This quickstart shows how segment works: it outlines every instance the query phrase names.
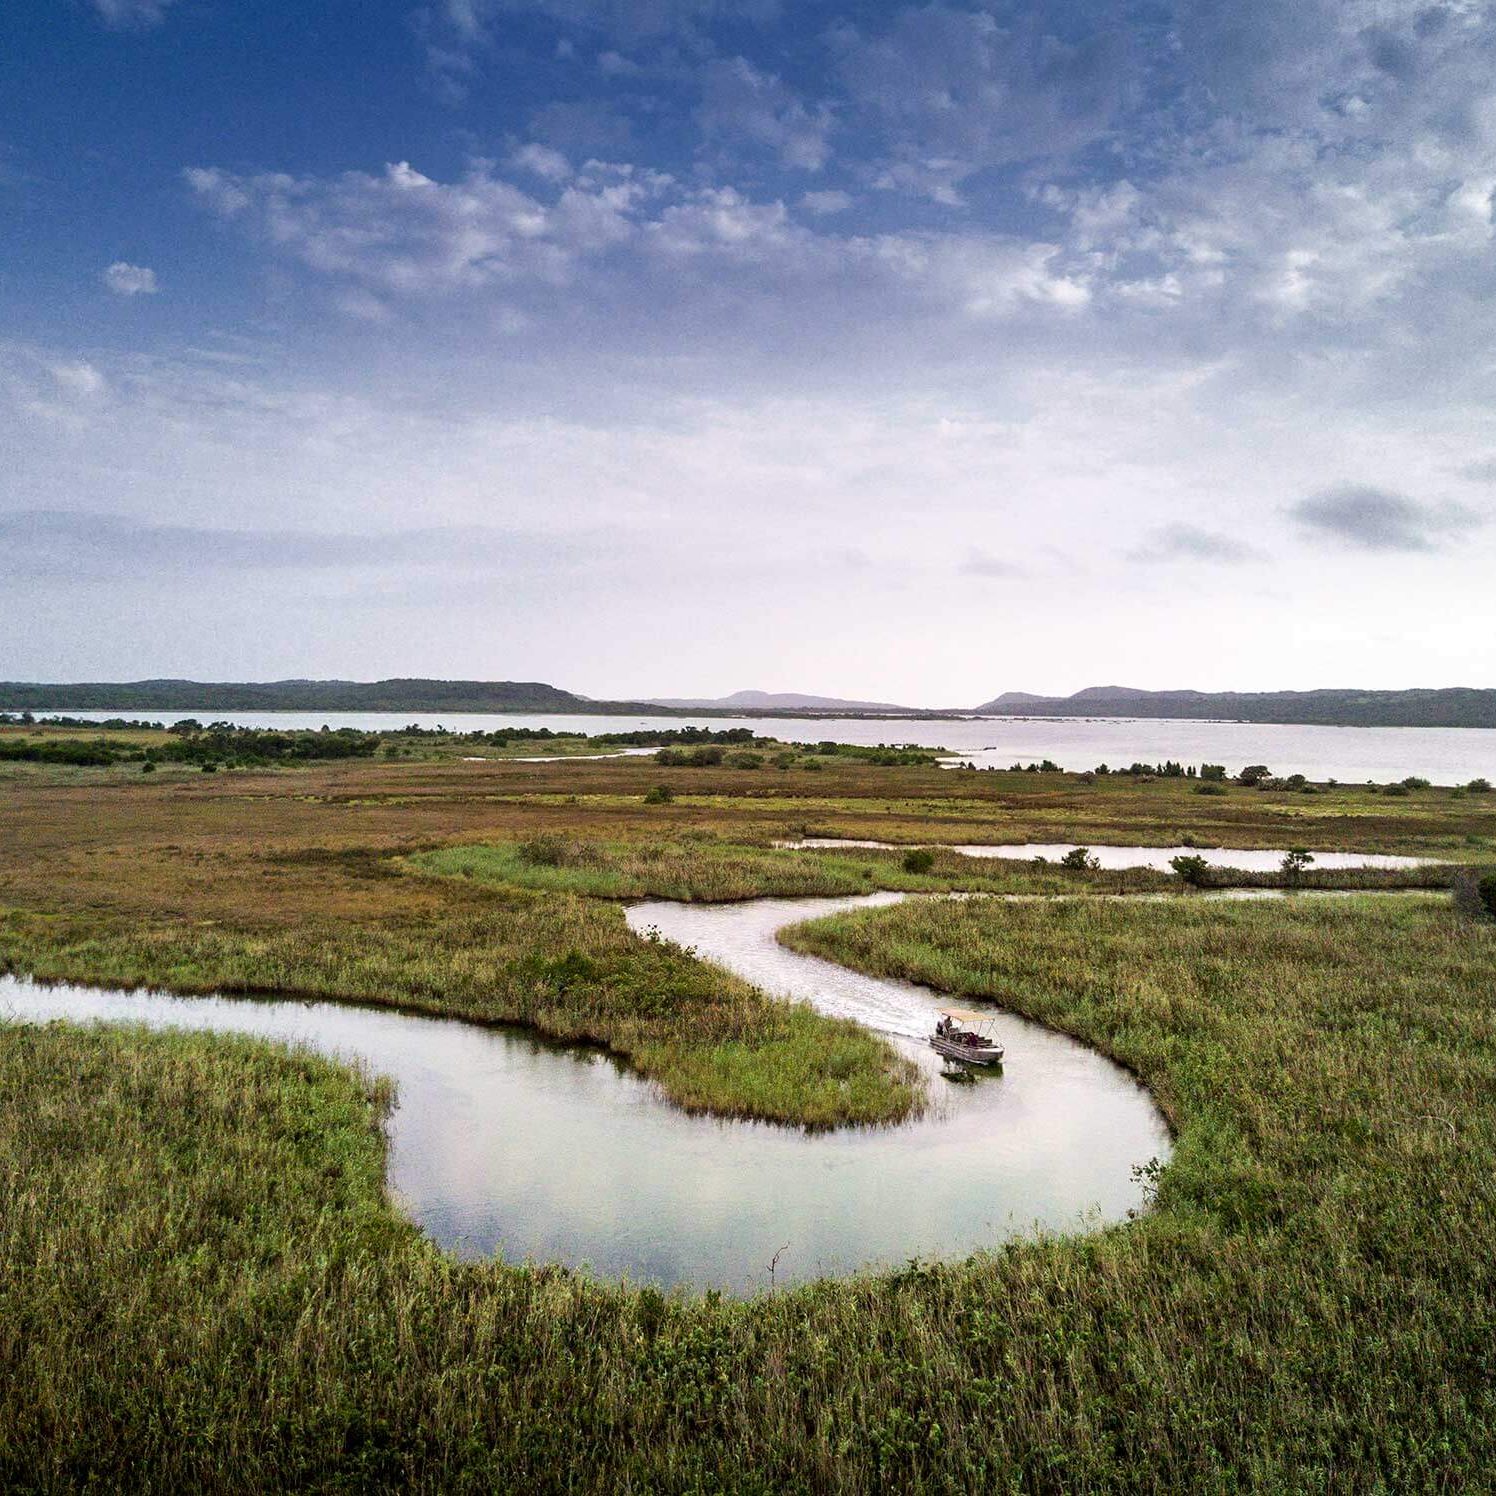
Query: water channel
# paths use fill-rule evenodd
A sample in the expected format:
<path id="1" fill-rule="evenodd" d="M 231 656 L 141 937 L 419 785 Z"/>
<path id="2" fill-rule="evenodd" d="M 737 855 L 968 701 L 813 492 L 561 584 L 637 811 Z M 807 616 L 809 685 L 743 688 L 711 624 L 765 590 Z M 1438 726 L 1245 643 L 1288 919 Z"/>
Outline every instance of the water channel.
<path id="1" fill-rule="evenodd" d="M 811 1134 L 784 1126 L 687 1116 L 663 1100 L 654 1086 L 602 1052 L 551 1045 L 530 1033 L 335 1003 L 169 995 L 0 979 L 0 1015 L 33 1022 L 60 1019 L 237 1032 L 307 1046 L 394 1078 L 399 1098 L 389 1121 L 389 1183 L 396 1200 L 433 1239 L 461 1256 L 559 1262 L 631 1281 L 751 1293 L 775 1285 L 924 1258 L 952 1258 L 1037 1229 L 1072 1231 L 1120 1220 L 1143 1199 L 1132 1169 L 1170 1151 L 1166 1127 L 1146 1091 L 1119 1067 L 1077 1042 L 1008 1014 L 997 1025 L 1009 1059 L 1004 1071 L 959 1088 L 942 1082 L 922 1037 L 933 1026 L 937 995 L 911 984 L 868 977 L 779 946 L 774 933 L 787 923 L 897 898 L 876 894 L 851 898 L 758 901 L 714 906 L 648 901 L 627 910 L 635 929 L 655 928 L 776 995 L 803 1000 L 881 1031 L 929 1072 L 931 1106 L 924 1117 L 901 1126 Z"/>

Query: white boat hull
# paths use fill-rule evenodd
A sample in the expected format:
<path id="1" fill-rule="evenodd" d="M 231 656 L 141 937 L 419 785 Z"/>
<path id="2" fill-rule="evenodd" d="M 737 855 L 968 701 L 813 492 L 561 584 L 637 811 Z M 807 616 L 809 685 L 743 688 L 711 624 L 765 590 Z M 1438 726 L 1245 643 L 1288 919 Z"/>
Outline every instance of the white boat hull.
<path id="1" fill-rule="evenodd" d="M 972 1045 L 950 1040 L 940 1036 L 930 1036 L 928 1043 L 938 1054 L 965 1064 L 978 1065 L 988 1065 L 1001 1064 L 1004 1056 L 1004 1049 L 999 1045 L 992 1044 Z"/>

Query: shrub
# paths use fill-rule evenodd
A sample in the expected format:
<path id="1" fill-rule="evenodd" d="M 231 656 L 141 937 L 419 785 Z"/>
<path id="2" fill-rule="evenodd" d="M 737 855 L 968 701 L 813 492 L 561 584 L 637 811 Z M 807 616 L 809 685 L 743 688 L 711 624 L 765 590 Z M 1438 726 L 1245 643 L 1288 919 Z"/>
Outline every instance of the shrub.
<path id="1" fill-rule="evenodd" d="M 1471 793 L 1489 793 L 1491 789 L 1490 781 L 1483 777 L 1477 777 L 1468 782 L 1464 788 Z"/>
<path id="2" fill-rule="evenodd" d="M 1405 784 L 1399 783 L 1388 785 L 1381 791 L 1384 795 L 1394 797 L 1406 797 L 1410 795 L 1411 791 Z"/>
<path id="3" fill-rule="evenodd" d="M 1208 881 L 1208 864 L 1203 857 L 1193 854 L 1176 856 L 1170 860 L 1170 868 L 1184 883 L 1196 887 L 1205 887 Z"/>
<path id="4" fill-rule="evenodd" d="M 1298 883 L 1302 873 L 1314 860 L 1313 855 L 1305 849 L 1295 848 L 1285 853 L 1280 865 L 1281 871 L 1289 883 Z"/>
<path id="5" fill-rule="evenodd" d="M 775 768 L 786 769 L 794 766 L 797 756 L 795 752 L 786 750 L 776 753 L 771 760 Z"/>
<path id="6" fill-rule="evenodd" d="M 714 746 L 704 746 L 689 749 L 663 748 L 655 754 L 655 762 L 662 766 L 706 767 L 720 765 L 724 758 L 724 752 L 722 748 Z"/>
<path id="7" fill-rule="evenodd" d="M 1238 777 L 1239 782 L 1244 785 L 1255 786 L 1270 777 L 1270 771 L 1266 765 L 1257 764 L 1244 767 Z"/>
<path id="8" fill-rule="evenodd" d="M 151 773 L 155 772 L 157 766 L 155 762 L 149 759 L 142 763 L 141 773 Z"/>
<path id="9" fill-rule="evenodd" d="M 902 864 L 904 871 L 912 874 L 921 875 L 929 873 L 934 865 L 934 854 L 928 849 L 921 848 L 909 851 L 904 857 Z"/>
<path id="10" fill-rule="evenodd" d="M 1061 857 L 1060 865 L 1068 869 L 1092 871 L 1100 868 L 1100 860 L 1093 856 L 1088 847 L 1078 846 L 1073 848 Z"/>
<path id="11" fill-rule="evenodd" d="M 1224 765 L 1214 764 L 1201 764 L 1199 771 L 1199 776 L 1202 781 L 1211 781 L 1215 782 L 1222 781 L 1227 777 Z"/>
<path id="12" fill-rule="evenodd" d="M 1476 867 L 1459 869 L 1452 881 L 1453 898 L 1456 909 L 1469 918 L 1483 920 L 1496 919 L 1496 869 Z"/>
<path id="13" fill-rule="evenodd" d="M 568 862 L 569 849 L 564 839 L 553 834 L 541 834 L 521 841 L 518 845 L 518 851 L 522 860 L 532 866 L 562 867 Z"/>
<path id="14" fill-rule="evenodd" d="M 755 770 L 762 767 L 764 760 L 762 754 L 748 751 L 730 753 L 726 759 L 727 766 L 738 769 Z"/>
<path id="15" fill-rule="evenodd" d="M 1199 783 L 1195 786 L 1193 792 L 1197 794 L 1211 796 L 1223 796 L 1229 793 L 1225 785 L 1209 781 Z"/>
<path id="16" fill-rule="evenodd" d="M 672 789 L 664 785 L 658 785 L 651 788 L 643 797 L 643 803 L 647 805 L 662 805 L 672 803 L 675 797 Z"/>
<path id="17" fill-rule="evenodd" d="M 1408 776 L 1400 783 L 1403 788 L 1410 791 L 1427 789 L 1431 787 L 1431 782 L 1426 778 L 1415 776 Z"/>

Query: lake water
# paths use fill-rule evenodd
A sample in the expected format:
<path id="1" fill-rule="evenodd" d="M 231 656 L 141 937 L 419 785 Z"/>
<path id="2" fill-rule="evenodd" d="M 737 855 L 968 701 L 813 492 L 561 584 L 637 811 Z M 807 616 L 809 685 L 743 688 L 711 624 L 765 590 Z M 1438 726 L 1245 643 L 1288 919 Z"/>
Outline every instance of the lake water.
<path id="1" fill-rule="evenodd" d="M 1184 847 L 1107 846 L 1087 844 L 1091 855 L 1103 869 L 1149 868 L 1168 872 L 1174 856 L 1198 856 L 1211 866 L 1246 871 L 1279 871 L 1285 850 Z M 1076 844 L 982 844 L 894 843 L 876 840 L 827 837 L 808 837 L 777 842 L 780 847 L 833 849 L 855 847 L 886 849 L 908 849 L 918 845 L 942 846 L 969 857 L 1028 861 L 1040 857 L 1056 862 L 1075 849 Z M 1315 851 L 1312 867 L 1329 870 L 1360 868 L 1402 869 L 1429 865 L 1431 859 L 1385 854 Z"/>
<path id="2" fill-rule="evenodd" d="M 962 1088 L 942 1082 L 923 1036 L 933 1027 L 936 996 L 910 984 L 872 979 L 778 947 L 773 932 L 785 923 L 891 898 L 874 895 L 856 899 L 773 901 L 711 907 L 649 902 L 628 910 L 635 928 L 655 926 L 766 987 L 881 1028 L 931 1075 L 932 1112 L 907 1126 L 812 1135 L 784 1127 L 687 1116 L 662 1101 L 654 1087 L 600 1052 L 556 1047 L 526 1033 L 332 1003 L 176 996 L 0 979 L 0 1012 L 29 1022 L 58 1018 L 241 1032 L 310 1046 L 395 1078 L 399 1100 L 389 1122 L 389 1181 L 402 1207 L 437 1241 L 460 1255 L 587 1265 L 603 1276 L 748 1294 L 770 1286 L 769 1264 L 779 1252 L 776 1284 L 924 1258 L 955 1258 L 1038 1228 L 1074 1230 L 1117 1221 L 1143 1202 L 1131 1168 L 1170 1152 L 1166 1127 L 1147 1093 L 1122 1069 L 1068 1038 L 1008 1015 L 997 1020 L 1009 1059 L 1005 1070 Z"/>
<path id="3" fill-rule="evenodd" d="M 748 727 L 756 734 L 793 742 L 828 740 L 867 745 L 896 742 L 946 748 L 983 768 L 1049 760 L 1073 771 L 1173 759 L 1188 764 L 1221 763 L 1233 774 L 1249 763 L 1265 763 L 1277 776 L 1301 773 L 1315 780 L 1334 778 L 1346 783 L 1390 782 L 1415 774 L 1439 784 L 1459 784 L 1480 776 L 1496 782 L 1496 729 L 1327 727 L 1115 718 L 986 718 L 935 721 L 753 717 L 731 718 L 517 714 L 412 713 L 219 712 L 206 708 L 193 712 L 68 712 L 72 716 L 96 721 L 114 715 L 169 723 L 190 715 L 205 721 L 221 717 L 251 727 L 394 729 L 412 723 L 458 731 L 548 727 L 557 732 L 587 733 L 676 728 L 691 724 L 714 728 Z"/>

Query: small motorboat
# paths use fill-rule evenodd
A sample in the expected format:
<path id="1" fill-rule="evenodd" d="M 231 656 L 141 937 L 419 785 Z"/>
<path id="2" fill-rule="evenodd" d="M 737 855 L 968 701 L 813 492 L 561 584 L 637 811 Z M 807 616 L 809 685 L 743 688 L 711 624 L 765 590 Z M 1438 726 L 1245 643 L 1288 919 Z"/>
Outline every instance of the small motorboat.
<path id="1" fill-rule="evenodd" d="M 993 1016 L 957 1008 L 943 1008 L 935 1030 L 929 1037 L 928 1043 L 939 1054 L 962 1065 L 989 1066 L 1002 1064 L 1005 1050 L 992 1034 Z"/>

